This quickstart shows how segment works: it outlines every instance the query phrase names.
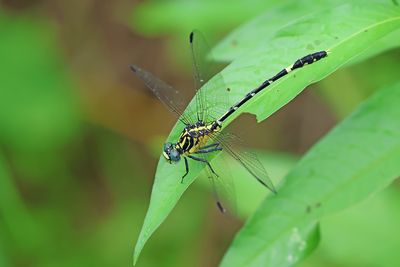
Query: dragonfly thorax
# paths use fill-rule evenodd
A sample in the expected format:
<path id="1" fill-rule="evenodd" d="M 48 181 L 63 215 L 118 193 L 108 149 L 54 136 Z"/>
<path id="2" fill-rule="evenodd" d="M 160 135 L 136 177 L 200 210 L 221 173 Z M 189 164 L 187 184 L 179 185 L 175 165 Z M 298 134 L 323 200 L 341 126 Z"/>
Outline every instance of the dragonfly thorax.
<path id="1" fill-rule="evenodd" d="M 204 123 L 203 121 L 199 121 L 194 124 L 187 125 L 182 132 L 177 143 L 165 143 L 163 151 L 163 155 L 169 163 L 175 163 L 180 161 L 182 155 L 187 156 L 194 153 L 202 147 L 205 146 L 210 139 L 212 134 L 214 134 L 221 129 L 220 125 L 216 122 L 208 123 Z"/>
<path id="2" fill-rule="evenodd" d="M 206 123 L 199 121 L 195 124 L 186 126 L 182 132 L 179 138 L 177 145 L 181 149 L 182 153 L 186 156 L 194 153 L 202 147 L 205 146 L 210 139 L 212 134 L 213 134 L 218 130 L 215 126 L 215 123 Z"/>

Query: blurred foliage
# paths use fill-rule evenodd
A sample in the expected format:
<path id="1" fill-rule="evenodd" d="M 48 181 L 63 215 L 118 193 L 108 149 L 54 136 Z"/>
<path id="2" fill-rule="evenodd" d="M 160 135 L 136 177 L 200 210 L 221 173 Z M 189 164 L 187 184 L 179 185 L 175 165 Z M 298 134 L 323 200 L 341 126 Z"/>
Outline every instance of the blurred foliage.
<path id="1" fill-rule="evenodd" d="M 186 36 L 188 32 L 192 31 L 195 27 L 208 32 L 212 35 L 219 32 L 226 31 L 260 13 L 261 10 L 267 9 L 279 2 L 275 0 L 271 1 L 264 1 L 250 0 L 245 2 L 236 0 L 232 1 L 225 0 L 219 1 L 208 0 L 200 1 L 188 1 L 179 0 L 175 1 L 150 1 L 143 3 L 136 8 L 133 15 L 132 21 L 136 29 L 145 34 L 150 35 L 166 33 L 173 33 L 180 36 Z"/>
<path id="2" fill-rule="evenodd" d="M 193 28 L 200 28 L 212 42 L 223 39 L 227 32 L 239 32 L 265 13 L 263 26 L 277 31 L 282 19 L 275 14 L 276 10 L 283 10 L 292 15 L 302 13 L 301 2 L 287 1 L 144 1 L 136 2 L 121 0 L 112 2 L 92 0 L 75 1 L 23 0 L 13 1 L 5 0 L 0 3 L 0 138 L 0 266 L 126 266 L 132 264 L 132 253 L 148 204 L 153 177 L 161 146 L 174 121 L 159 103 L 132 77 L 127 65 L 131 63 L 142 65 L 179 88 L 190 88 L 192 84 L 186 37 Z M 366 51 L 365 57 L 338 71 L 298 97 L 266 121 L 245 132 L 251 146 L 255 147 L 276 181 L 288 173 L 301 155 L 339 120 L 345 117 L 363 100 L 380 88 L 398 82 L 398 33 L 375 45 L 370 51 L 390 51 L 377 55 Z M 244 219 L 254 212 L 266 194 L 256 183 L 241 175 L 240 179 L 234 178 L 238 203 L 238 219 L 220 216 L 204 179 L 199 179 L 182 198 L 170 217 L 155 234 L 142 254 L 137 266 L 217 266 Z M 321 246 L 301 266 L 398 266 L 400 261 L 396 252 L 400 240 L 396 228 L 399 214 L 398 183 L 349 210 L 324 218 L 321 222 Z M 269 34 L 264 36 L 265 43 L 260 43 L 260 32 L 254 31 L 255 38 L 245 34 L 246 43 L 268 47 Z M 256 123 L 239 117 L 236 124 L 239 129 Z M 318 242 L 315 224 L 307 229 Z M 323 5 L 335 5 L 336 1 L 315 1 Z M 258 83 L 256 78 L 246 85 L 244 89 Z M 229 44 L 232 34 L 219 44 Z M 309 7 L 310 11 L 318 11 L 316 5 Z M 231 173 L 239 172 L 232 164 Z M 236 42 L 238 50 L 245 43 Z M 275 62 L 277 69 L 285 62 Z"/>

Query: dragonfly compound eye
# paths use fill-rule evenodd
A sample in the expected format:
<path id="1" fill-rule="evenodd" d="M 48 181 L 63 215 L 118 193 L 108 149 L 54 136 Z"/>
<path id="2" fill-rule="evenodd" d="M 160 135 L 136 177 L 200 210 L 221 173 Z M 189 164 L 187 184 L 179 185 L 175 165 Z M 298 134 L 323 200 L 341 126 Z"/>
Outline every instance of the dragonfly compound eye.
<path id="1" fill-rule="evenodd" d="M 167 143 L 164 145 L 163 154 L 163 155 L 168 162 L 171 163 L 171 161 L 170 152 L 172 148 L 172 144 L 171 143 Z"/>
<path id="2" fill-rule="evenodd" d="M 170 149 L 169 157 L 170 155 L 170 160 L 173 162 L 178 162 L 180 159 L 180 155 L 179 151 L 175 148 L 174 147 L 171 151 Z"/>
<path id="3" fill-rule="evenodd" d="M 165 143 L 164 145 L 164 149 L 163 149 L 165 152 L 170 151 L 173 147 L 172 143 Z"/>
<path id="4" fill-rule="evenodd" d="M 163 155 L 169 163 L 175 163 L 179 161 L 180 159 L 180 154 L 178 150 L 176 148 L 172 143 L 166 143 L 164 146 Z"/>

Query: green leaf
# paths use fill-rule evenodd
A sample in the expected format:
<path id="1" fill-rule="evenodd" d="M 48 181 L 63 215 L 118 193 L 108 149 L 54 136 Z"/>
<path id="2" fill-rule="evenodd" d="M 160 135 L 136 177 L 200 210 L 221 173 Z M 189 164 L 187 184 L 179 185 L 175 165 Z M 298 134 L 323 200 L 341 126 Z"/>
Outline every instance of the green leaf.
<path id="1" fill-rule="evenodd" d="M 325 77 L 350 60 L 360 54 L 376 41 L 385 36 L 400 26 L 400 9 L 387 5 L 376 6 L 372 4 L 364 3 L 360 5 L 346 5 L 324 11 L 323 16 L 307 16 L 288 26 L 283 28 L 275 34 L 275 39 L 266 46 L 256 49 L 244 57 L 239 58 L 222 71 L 225 80 L 230 89 L 229 93 L 232 104 L 240 99 L 250 90 L 285 67 L 293 63 L 296 59 L 309 53 L 321 50 L 330 49 L 330 56 L 314 64 L 293 72 L 270 86 L 268 90 L 263 91 L 255 96 L 253 100 L 244 105 L 227 120 L 225 126 L 241 113 L 248 112 L 255 114 L 259 122 L 272 114 L 291 100 L 308 85 Z M 136 261 L 145 243 L 170 212 L 186 189 L 194 180 L 204 167 L 197 164 L 191 164 L 190 173 L 186 176 L 184 185 L 180 183 L 180 178 L 184 172 L 184 164 L 170 165 L 160 158 L 155 176 L 149 208 L 135 248 L 134 261 Z M 211 99 L 220 99 L 227 94 L 226 90 L 222 90 L 216 79 L 213 79 L 202 88 Z M 183 128 L 183 124 L 177 122 L 168 139 L 170 141 L 175 142 Z M 195 104 L 193 99 L 188 108 L 194 110 Z"/>
<path id="2" fill-rule="evenodd" d="M 217 45 L 213 50 L 216 59 L 223 62 L 230 62 L 253 51 L 253 50 L 268 46 L 275 38 L 279 37 L 281 30 L 289 25 L 294 25 L 302 21 L 305 16 L 313 17 L 313 19 L 316 23 L 320 23 L 322 27 L 326 22 L 331 23 L 335 18 L 325 18 L 327 10 L 349 2 L 345 0 L 336 0 L 332 1 L 326 0 L 302 0 L 298 1 L 290 1 L 286 3 L 272 7 L 267 11 L 234 30 Z M 381 52 L 400 45 L 399 31 L 391 34 L 379 41 L 358 59 L 357 62 L 365 59 Z M 358 1 L 360 5 L 378 6 L 382 5 L 382 1 L 378 0 L 362 1 L 355 0 L 351 2 L 356 5 Z M 337 14 L 337 19 L 346 23 L 346 18 L 350 14 L 344 10 L 342 14 Z M 336 28 L 326 34 L 332 35 L 336 33 Z M 389 7 L 398 8 L 389 4 Z M 299 36 L 305 33 L 298 32 Z M 349 23 L 354 22 L 354 20 L 349 20 Z M 317 30 L 316 35 L 321 32 Z M 314 46 L 311 42 L 309 45 Z M 318 25 L 313 26 L 318 28 Z"/>
<path id="3" fill-rule="evenodd" d="M 317 220 L 326 215 L 345 208 L 367 197 L 373 193 L 385 187 L 394 179 L 400 175 L 400 125 L 399 121 L 400 113 L 400 83 L 382 90 L 373 96 L 349 117 L 336 127 L 304 156 L 286 178 L 286 182 L 276 197 L 267 198 L 255 214 L 240 231 L 223 259 L 221 266 L 291 266 L 294 262 L 288 260 L 288 256 L 301 250 L 300 248 L 290 248 L 282 249 L 282 245 L 289 243 L 288 235 L 300 225 L 312 224 Z"/>
<path id="4" fill-rule="evenodd" d="M 288 25 L 295 23 L 302 17 L 309 14 L 318 13 L 318 11 L 326 9 L 326 5 L 329 5 L 329 1 L 324 0 L 310 1 L 309 0 L 303 1 L 291 1 L 271 8 L 233 31 L 220 42 L 213 50 L 216 59 L 225 62 L 230 62 L 242 56 L 245 56 L 252 51 L 260 47 L 267 46 L 274 37 L 277 32 Z"/>
<path id="5" fill-rule="evenodd" d="M 323 238 L 318 248 L 313 255 L 305 260 L 299 267 L 323 266 L 322 262 L 328 262 L 333 266 L 374 266 L 389 267 L 396 266 L 400 261 L 400 255 L 394 252 L 400 247 L 400 233 L 398 229 L 400 218 L 400 197 L 398 185 L 395 183 L 381 192 L 368 198 L 354 206 L 345 210 L 332 215 L 327 216 L 321 220 L 321 234 Z"/>

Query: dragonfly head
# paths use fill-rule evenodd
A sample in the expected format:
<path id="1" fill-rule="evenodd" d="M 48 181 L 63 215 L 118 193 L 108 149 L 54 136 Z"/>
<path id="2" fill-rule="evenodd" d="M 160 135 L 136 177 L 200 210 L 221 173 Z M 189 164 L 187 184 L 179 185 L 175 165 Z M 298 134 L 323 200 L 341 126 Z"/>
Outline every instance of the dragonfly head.
<path id="1" fill-rule="evenodd" d="M 176 144 L 168 143 L 164 144 L 163 155 L 169 163 L 177 163 L 180 159 L 180 153 L 176 146 Z"/>

